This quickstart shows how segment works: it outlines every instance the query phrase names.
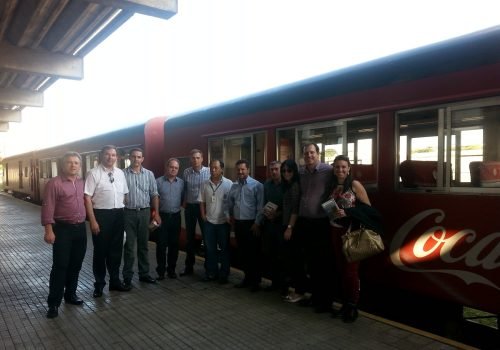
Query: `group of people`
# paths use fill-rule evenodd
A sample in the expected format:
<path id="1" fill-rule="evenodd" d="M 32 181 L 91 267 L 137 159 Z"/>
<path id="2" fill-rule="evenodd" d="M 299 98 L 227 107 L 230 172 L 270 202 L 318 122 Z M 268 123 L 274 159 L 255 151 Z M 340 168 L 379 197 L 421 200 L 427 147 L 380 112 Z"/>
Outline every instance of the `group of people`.
<path id="1" fill-rule="evenodd" d="M 48 182 L 44 194 L 42 210 L 42 224 L 45 228 L 45 241 L 53 245 L 53 263 L 50 277 L 47 318 L 56 318 L 63 298 L 67 304 L 80 305 L 84 302 L 76 294 L 79 273 L 85 255 L 87 242 L 85 220 L 89 221 L 93 244 L 94 298 L 102 297 L 107 270 L 109 277 L 109 291 L 131 291 L 135 260 L 137 254 L 139 281 L 151 284 L 166 277 L 177 278 L 176 268 L 181 227 L 181 209 L 184 208 L 186 232 L 186 253 L 185 268 L 181 276 L 192 274 L 199 242 L 196 238 L 196 225 L 200 226 L 205 252 L 205 281 L 217 281 L 222 284 L 227 283 L 230 269 L 229 240 L 231 229 L 235 232 L 238 258 L 244 273 L 244 279 L 234 287 L 259 291 L 262 274 L 268 273 L 272 281 L 271 289 L 280 289 L 285 300 L 313 306 L 316 312 L 330 312 L 348 322 L 356 320 L 359 295 L 358 263 L 348 263 L 341 251 L 341 237 L 347 230 L 363 224 L 363 216 L 356 216 L 357 209 L 371 206 L 364 186 L 351 175 L 349 158 L 339 155 L 332 165 L 321 163 L 318 145 L 311 143 L 303 147 L 304 167 L 299 168 L 294 160 L 274 161 L 269 164 L 270 178 L 263 184 L 250 176 L 250 163 L 244 159 L 236 161 L 236 182 L 224 177 L 224 162 L 220 159 L 211 159 L 208 167 L 203 165 L 203 153 L 195 148 L 190 153 L 191 167 L 185 169 L 182 178 L 178 176 L 180 163 L 177 158 L 166 160 L 164 175 L 155 179 L 153 173 L 143 167 L 144 154 L 141 148 L 132 149 L 129 156 L 130 166 L 123 170 L 116 167 L 117 151 L 116 146 L 104 146 L 100 154 L 100 164 L 88 172 L 85 180 L 80 178 L 81 156 L 75 152 L 67 152 L 62 159 L 62 173 Z M 149 229 L 151 222 L 158 227 L 156 246 L 157 277 L 151 277 L 148 256 Z M 336 200 L 335 220 L 331 221 L 321 204 L 332 198 Z M 333 310 L 332 305 L 337 296 L 342 303 L 341 310 Z M 120 280 L 122 253 L 124 264 Z M 307 292 L 311 293 L 310 299 L 303 296 Z"/>

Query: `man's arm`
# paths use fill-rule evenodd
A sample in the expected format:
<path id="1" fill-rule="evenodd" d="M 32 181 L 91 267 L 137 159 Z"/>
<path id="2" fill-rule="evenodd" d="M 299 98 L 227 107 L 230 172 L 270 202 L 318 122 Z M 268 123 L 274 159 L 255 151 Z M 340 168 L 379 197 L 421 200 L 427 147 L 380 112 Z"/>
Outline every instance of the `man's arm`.
<path id="1" fill-rule="evenodd" d="M 87 217 L 90 223 L 91 232 L 96 235 L 100 232 L 99 224 L 97 222 L 94 214 L 92 200 L 90 196 L 86 194 L 84 196 L 84 200 Z"/>

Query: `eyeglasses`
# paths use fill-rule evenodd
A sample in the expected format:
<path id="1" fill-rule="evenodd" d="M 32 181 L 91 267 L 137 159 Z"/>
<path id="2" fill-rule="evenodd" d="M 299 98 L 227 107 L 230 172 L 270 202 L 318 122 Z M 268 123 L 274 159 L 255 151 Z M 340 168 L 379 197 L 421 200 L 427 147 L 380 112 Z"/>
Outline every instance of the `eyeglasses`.
<path id="1" fill-rule="evenodd" d="M 284 169 L 280 172 L 284 173 L 286 172 L 289 173 L 293 173 L 293 170 L 291 169 Z"/>
<path id="2" fill-rule="evenodd" d="M 114 181 L 113 173 L 111 172 L 109 172 L 108 175 L 110 182 L 113 183 Z"/>

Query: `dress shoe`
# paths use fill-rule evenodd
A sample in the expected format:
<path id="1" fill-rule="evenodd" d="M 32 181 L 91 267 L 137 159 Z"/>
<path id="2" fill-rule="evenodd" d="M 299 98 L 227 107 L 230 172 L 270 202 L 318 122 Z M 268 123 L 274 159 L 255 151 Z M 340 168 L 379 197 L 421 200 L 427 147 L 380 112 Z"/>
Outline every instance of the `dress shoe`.
<path id="1" fill-rule="evenodd" d="M 170 279 L 175 279 L 177 278 L 177 274 L 174 272 L 168 272 L 167 275 Z"/>
<path id="2" fill-rule="evenodd" d="M 223 285 L 228 283 L 228 278 L 226 277 L 220 277 L 218 281 L 219 284 Z"/>
<path id="3" fill-rule="evenodd" d="M 47 312 L 46 317 L 50 319 L 58 316 L 58 307 L 56 306 L 49 306 L 49 308 Z"/>
<path id="4" fill-rule="evenodd" d="M 204 282 L 208 282 L 216 280 L 216 278 L 212 276 L 208 276 L 208 275 L 204 277 L 203 280 Z"/>
<path id="5" fill-rule="evenodd" d="M 72 295 L 64 298 L 65 302 L 65 303 L 73 305 L 81 305 L 83 304 L 83 300 L 79 299 L 75 294 Z"/>
<path id="6" fill-rule="evenodd" d="M 187 268 L 181 273 L 180 274 L 181 277 L 191 275 L 193 274 L 193 268 Z"/>
<path id="7" fill-rule="evenodd" d="M 127 280 L 129 279 L 123 281 L 123 286 L 127 288 L 131 288 L 130 289 L 132 288 L 131 280 Z"/>
<path id="8" fill-rule="evenodd" d="M 331 317 L 334 318 L 343 317 L 344 314 L 346 310 L 347 304 L 344 303 L 340 309 L 338 309 L 332 308 L 331 313 Z"/>
<path id="9" fill-rule="evenodd" d="M 103 294 L 103 288 L 101 287 L 95 287 L 93 294 L 93 297 L 96 298 L 101 297 Z"/>
<path id="10" fill-rule="evenodd" d="M 157 278 L 157 281 L 160 281 L 165 279 L 165 274 L 159 274 Z"/>
<path id="11" fill-rule="evenodd" d="M 145 277 L 141 277 L 140 276 L 139 281 L 152 284 L 156 283 L 156 279 L 153 278 L 149 276 L 143 276 Z"/>
<path id="12" fill-rule="evenodd" d="M 109 290 L 112 291 L 119 291 L 126 292 L 131 290 L 131 286 L 128 286 L 122 283 L 118 284 L 115 284 L 111 285 L 110 283 Z"/>
<path id="13" fill-rule="evenodd" d="M 358 317 L 358 313 L 357 306 L 354 304 L 349 303 L 346 308 L 343 314 L 342 313 L 342 318 L 343 322 L 347 323 L 351 323 L 355 322 Z"/>

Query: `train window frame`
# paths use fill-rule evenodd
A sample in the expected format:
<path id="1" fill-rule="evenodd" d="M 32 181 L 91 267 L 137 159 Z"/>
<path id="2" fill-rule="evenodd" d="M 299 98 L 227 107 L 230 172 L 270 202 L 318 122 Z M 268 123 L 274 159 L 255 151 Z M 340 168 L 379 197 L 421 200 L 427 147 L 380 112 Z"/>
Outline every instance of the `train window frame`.
<path id="1" fill-rule="evenodd" d="M 246 159 L 250 164 L 250 176 L 262 181 L 267 177 L 267 156 L 265 151 L 268 143 L 266 130 L 255 130 L 255 131 L 219 136 L 215 136 L 207 138 L 208 152 L 208 163 L 213 159 L 223 159 L 225 163 L 224 176 L 232 181 L 236 181 L 236 177 L 235 164 L 238 159 Z M 238 157 L 233 157 L 234 159 L 228 160 L 228 144 L 234 141 L 249 144 L 246 150 L 247 155 Z"/>
<path id="2" fill-rule="evenodd" d="M 51 165 L 51 159 L 40 159 L 40 170 L 41 168 L 40 177 L 42 179 L 49 179 L 52 177 L 51 168 L 50 163 Z"/>
<path id="3" fill-rule="evenodd" d="M 480 122 L 481 118 L 476 118 L 477 123 L 461 123 L 457 121 L 456 114 L 461 112 L 466 113 L 471 113 L 475 110 L 492 108 L 500 111 L 500 96 L 482 99 L 456 102 L 395 111 L 395 138 L 396 150 L 394 159 L 395 171 L 395 189 L 402 192 L 435 192 L 458 193 L 475 193 L 496 194 L 500 193 L 500 184 L 495 185 L 498 181 L 491 187 L 483 187 L 479 185 L 473 185 L 471 168 L 470 181 L 465 181 L 468 177 L 464 173 L 465 166 L 470 167 L 465 158 L 479 157 L 484 154 L 487 142 L 482 136 L 480 143 L 481 150 L 474 154 L 462 154 L 465 143 L 461 143 L 461 133 L 483 130 L 483 135 L 486 127 Z M 436 185 L 430 185 L 428 181 L 412 185 L 405 184 L 401 175 L 401 165 L 405 159 L 412 160 L 408 155 L 413 152 L 408 149 L 410 141 L 406 139 L 406 146 L 402 147 L 402 116 L 413 113 L 415 114 L 428 112 L 435 111 L 437 118 L 437 124 L 435 132 L 437 139 L 437 158 L 432 162 L 437 162 L 437 167 L 433 167 L 433 175 Z M 495 146 L 497 155 L 493 162 L 500 162 L 500 141 Z M 500 112 L 494 116 L 489 120 L 498 120 L 497 127 L 500 131 Z M 408 179 L 408 167 L 404 167 L 404 177 Z M 403 151 L 407 157 L 402 157 Z M 415 164 L 410 167 L 416 169 Z"/>
<path id="4" fill-rule="evenodd" d="M 301 138 L 300 133 L 308 130 L 320 131 L 318 130 L 335 127 L 338 128 L 338 139 L 342 139 L 336 146 L 341 145 L 341 150 L 330 147 L 335 153 L 327 157 L 327 150 L 321 141 L 320 150 L 320 161 L 327 163 L 331 163 L 337 154 L 347 154 L 351 160 L 353 169 L 366 188 L 372 189 L 378 187 L 379 123 L 379 114 L 373 114 L 356 116 L 313 123 L 302 124 L 280 128 L 276 128 L 276 153 L 280 160 L 289 159 L 294 159 L 299 166 L 303 166 L 303 158 L 301 149 L 305 143 L 317 141 L 309 139 L 305 141 Z M 365 152 L 370 159 L 362 163 L 359 158 L 360 150 L 359 141 L 363 141 L 370 140 L 372 145 L 369 152 Z M 352 135 L 359 133 L 364 133 L 367 137 L 358 139 L 351 143 Z M 370 172 L 369 180 L 362 177 Z M 361 168 L 361 166 L 367 166 L 370 170 Z M 364 123 L 368 124 L 363 127 L 360 126 Z M 373 137 L 368 137 L 369 133 Z M 293 148 L 293 153 L 289 151 Z M 290 138 L 293 133 L 293 139 Z M 315 136 L 313 138 L 321 139 Z"/>

